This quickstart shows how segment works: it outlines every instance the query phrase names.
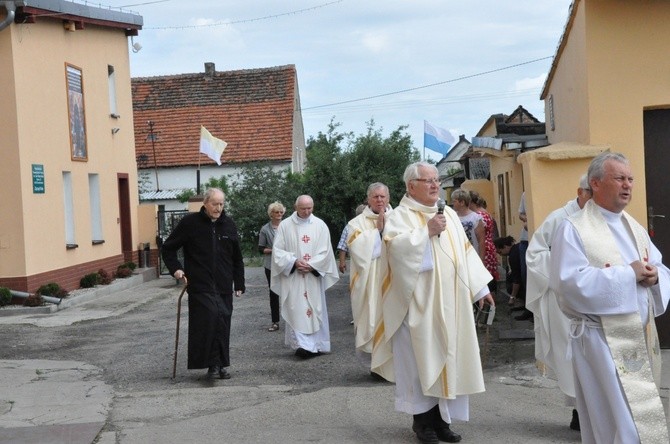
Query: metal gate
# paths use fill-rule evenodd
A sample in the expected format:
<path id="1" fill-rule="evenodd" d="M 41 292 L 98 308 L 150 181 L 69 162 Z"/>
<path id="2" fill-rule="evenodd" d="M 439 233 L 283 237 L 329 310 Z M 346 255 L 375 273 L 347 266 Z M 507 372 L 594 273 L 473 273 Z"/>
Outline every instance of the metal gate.
<path id="1" fill-rule="evenodd" d="M 159 251 L 159 273 L 162 275 L 169 275 L 169 272 L 162 259 L 162 247 L 163 243 L 168 237 L 173 230 L 185 215 L 189 214 L 189 211 L 185 210 L 164 210 L 162 211 L 158 211 L 157 216 L 157 234 L 156 241 Z M 183 265 L 183 253 L 181 249 L 178 252 L 178 257 Z"/>

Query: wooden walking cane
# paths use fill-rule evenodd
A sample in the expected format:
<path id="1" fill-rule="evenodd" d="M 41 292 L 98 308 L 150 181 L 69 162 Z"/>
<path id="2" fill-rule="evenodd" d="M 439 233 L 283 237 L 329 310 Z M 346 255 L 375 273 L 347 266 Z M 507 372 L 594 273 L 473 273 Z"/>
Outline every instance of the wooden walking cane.
<path id="1" fill-rule="evenodd" d="M 184 286 L 178 298 L 177 305 L 177 315 L 176 332 L 175 347 L 173 365 L 173 369 L 172 378 L 173 380 L 176 376 L 177 358 L 179 341 L 180 319 L 181 306 L 181 302 L 187 288 L 187 280 L 186 276 L 183 276 Z"/>

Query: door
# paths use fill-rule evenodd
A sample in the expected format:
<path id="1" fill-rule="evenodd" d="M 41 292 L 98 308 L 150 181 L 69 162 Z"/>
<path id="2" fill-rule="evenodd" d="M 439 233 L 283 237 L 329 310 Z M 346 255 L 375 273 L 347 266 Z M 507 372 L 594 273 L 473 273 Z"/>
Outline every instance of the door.
<path id="1" fill-rule="evenodd" d="M 120 235 L 122 251 L 125 261 L 133 261 L 132 231 L 131 224 L 130 197 L 128 174 L 119 173 L 117 174 L 118 186 L 119 218 Z"/>
<path id="2" fill-rule="evenodd" d="M 663 261 L 666 266 L 670 263 L 670 202 L 667 197 L 667 175 L 670 170 L 670 109 L 644 110 L 644 150 L 648 223 L 648 229 L 652 241 L 661 252 L 663 256 Z M 656 319 L 660 343 L 662 348 L 670 348 L 670 312 L 666 311 L 666 313 Z"/>

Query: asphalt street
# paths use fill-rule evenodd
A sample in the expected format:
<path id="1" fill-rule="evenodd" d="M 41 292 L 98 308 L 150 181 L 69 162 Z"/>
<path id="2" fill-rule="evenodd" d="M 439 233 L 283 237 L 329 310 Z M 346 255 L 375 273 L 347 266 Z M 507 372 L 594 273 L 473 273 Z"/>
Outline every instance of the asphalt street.
<path id="1" fill-rule="evenodd" d="M 267 332 L 270 322 L 268 292 L 262 268 L 246 269 L 247 293 L 234 301 L 231 342 L 231 380 L 206 380 L 203 370 L 186 370 L 186 344 L 188 317 L 186 295 L 183 302 L 176 379 L 171 379 L 175 344 L 177 301 L 181 288 L 170 276 L 152 280 L 135 275 L 132 282 L 77 293 L 62 303 L 69 306 L 54 311 L 14 309 L 0 309 L 0 443 L 179 443 L 188 442 L 253 443 L 276 442 L 307 443 L 418 443 L 411 429 L 411 416 L 394 411 L 393 384 L 373 379 L 354 354 L 347 274 L 327 294 L 333 352 L 308 360 L 300 360 L 284 344 L 284 325 L 276 332 Z M 579 433 L 568 429 L 571 408 L 566 407 L 555 382 L 539 374 L 534 365 L 530 322 L 513 321 L 505 304 L 500 304 L 492 327 L 479 327 L 480 345 L 485 368 L 486 392 L 471 396 L 471 421 L 452 425 L 463 437 L 463 443 L 579 443 Z"/>

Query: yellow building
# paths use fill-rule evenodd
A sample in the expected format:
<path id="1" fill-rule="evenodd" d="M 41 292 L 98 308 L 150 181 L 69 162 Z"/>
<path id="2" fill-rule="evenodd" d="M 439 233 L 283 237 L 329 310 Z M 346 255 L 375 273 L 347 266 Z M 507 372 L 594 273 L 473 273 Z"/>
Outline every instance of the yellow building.
<path id="1" fill-rule="evenodd" d="M 592 157 L 606 149 L 622 153 L 629 159 L 635 179 L 633 199 L 627 209 L 642 225 L 647 224 L 652 240 L 666 258 L 670 258 L 670 203 L 665 192 L 670 163 L 670 60 L 666 56 L 670 47 L 670 1 L 652 0 L 642 2 L 615 0 L 575 0 L 571 6 L 568 19 L 541 96 L 545 103 L 545 115 L 549 145 L 544 152 L 523 154 L 519 160 L 523 166 L 525 186 L 530 198 L 529 229 L 536 228 L 550 210 L 562 206 L 567 199 L 574 197 L 579 176 L 584 173 Z M 662 345 L 670 346 L 670 319 L 667 314 L 657 319 Z"/>
<path id="2" fill-rule="evenodd" d="M 128 36 L 136 35 L 142 24 L 142 16 L 124 11 L 98 8 L 62 0 L 0 1 L 0 124 L 2 192 L 0 196 L 0 285 L 15 290 L 34 292 L 42 283 L 55 282 L 69 290 L 78 288 L 80 278 L 101 268 L 111 273 L 123 262 L 137 259 L 138 227 L 138 199 L 128 45 Z"/>

